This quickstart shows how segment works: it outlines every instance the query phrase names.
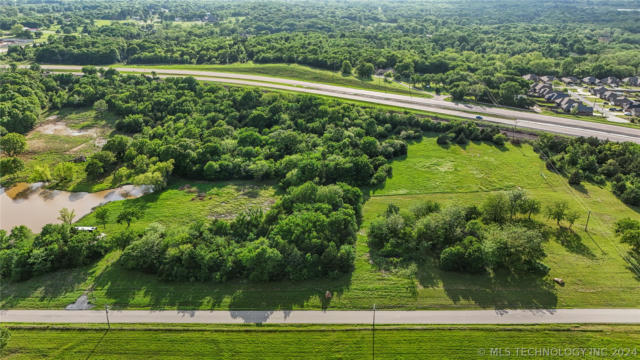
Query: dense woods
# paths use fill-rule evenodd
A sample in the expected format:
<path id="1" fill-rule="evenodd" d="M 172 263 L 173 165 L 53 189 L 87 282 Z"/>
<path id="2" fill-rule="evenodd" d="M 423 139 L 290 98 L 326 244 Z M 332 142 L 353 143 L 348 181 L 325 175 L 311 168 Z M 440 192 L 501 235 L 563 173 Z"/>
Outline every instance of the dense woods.
<path id="1" fill-rule="evenodd" d="M 235 3 L 213 1 L 169 3 L 146 1 L 138 3 L 86 1 L 2 7 L 8 11 L 0 17 L 0 29 L 8 30 L 16 24 L 35 27 L 56 27 L 59 34 L 29 48 L 9 48 L 8 59 L 51 63 L 103 65 L 122 62 L 133 64 L 223 64 L 252 61 L 258 63 L 296 63 L 339 72 L 347 60 L 358 76 L 368 78 L 371 72 L 360 72 L 371 64 L 376 70 L 393 71 L 395 78 L 423 87 L 450 92 L 457 101 L 469 96 L 478 101 L 525 107 L 530 103 L 519 101 L 517 95 L 526 93 L 528 85 L 520 76 L 528 73 L 604 77 L 609 76 L 624 77 L 638 74 L 640 63 L 637 53 L 640 49 L 640 30 L 635 13 L 616 10 L 633 6 L 633 1 L 619 1 L 603 4 L 577 0 L 565 2 L 535 2 L 530 5 L 514 0 L 485 2 L 388 2 L 382 5 L 360 1 Z M 96 22 L 103 19 L 117 21 L 107 24 Z M 195 22 L 187 25 L 175 21 Z M 65 16 L 56 16 L 61 11 Z"/>
<path id="2" fill-rule="evenodd" d="M 536 149 L 547 162 L 547 166 L 550 170 L 560 172 L 569 177 L 569 182 L 573 185 L 579 185 L 584 180 L 603 185 L 610 183 L 612 192 L 627 204 L 640 207 L 640 145 L 632 143 L 618 143 L 599 140 L 595 138 L 577 138 L 569 139 L 548 135 L 544 135 L 536 143 Z"/>
<path id="3" fill-rule="evenodd" d="M 443 208 L 438 203 L 429 201 L 420 203 L 409 210 L 401 209 L 391 203 L 385 212 L 370 224 L 368 232 L 369 243 L 373 256 L 383 259 L 393 265 L 401 264 L 410 261 L 423 261 L 427 257 L 434 257 L 442 270 L 475 273 L 501 269 L 516 273 L 532 272 L 546 273 L 549 269 L 540 262 L 546 255 L 541 245 L 549 236 L 536 221 L 532 221 L 532 215 L 539 213 L 541 209 L 540 203 L 522 191 L 516 190 L 507 193 L 501 193 L 489 196 L 481 206 L 451 206 Z M 568 219 L 570 226 L 575 220 L 563 202 L 549 208 L 548 216 L 557 220 L 559 225 L 562 220 Z M 556 207 L 563 207 L 562 215 L 554 212 Z"/>
<path id="4" fill-rule="evenodd" d="M 167 229 L 155 224 L 146 229 L 140 238 L 135 240 L 125 248 L 121 260 L 125 267 L 158 274 L 162 278 L 172 280 L 210 281 L 223 282 L 230 279 L 243 278 L 255 281 L 264 281 L 284 279 L 299 280 L 321 277 L 334 277 L 352 271 L 355 255 L 355 239 L 361 216 L 362 194 L 359 189 L 340 183 L 335 185 L 319 186 L 309 182 L 297 187 L 290 188 L 271 210 L 263 213 L 261 209 L 251 209 L 240 214 L 233 221 L 215 220 L 207 223 L 197 222 L 187 228 L 175 228 Z M 128 234 L 118 234 L 118 237 L 133 237 Z"/>

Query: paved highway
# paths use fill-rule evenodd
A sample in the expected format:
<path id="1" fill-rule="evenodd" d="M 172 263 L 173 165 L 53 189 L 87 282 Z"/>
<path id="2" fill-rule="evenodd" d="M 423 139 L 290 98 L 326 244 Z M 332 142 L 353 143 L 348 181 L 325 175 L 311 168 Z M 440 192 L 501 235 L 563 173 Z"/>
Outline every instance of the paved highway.
<path id="1" fill-rule="evenodd" d="M 521 128 L 544 131 L 573 136 L 591 136 L 614 141 L 628 141 L 640 143 L 640 129 L 631 128 L 614 125 L 577 120 L 560 117 L 543 115 L 532 112 L 461 103 L 455 103 L 439 100 L 373 91 L 273 77 L 219 72 L 170 69 L 119 67 L 115 69 L 122 72 L 147 73 L 156 72 L 160 77 L 177 76 L 193 76 L 199 80 L 241 85 L 257 86 L 289 91 L 301 92 L 400 107 L 449 115 L 470 119 L 474 119 L 479 112 L 485 121 Z M 81 70 L 82 66 L 52 65 L 42 65 L 44 69 L 53 70 Z"/>
<path id="2" fill-rule="evenodd" d="M 458 311 L 375 311 L 376 324 L 535 324 L 558 323 L 613 323 L 640 324 L 640 309 L 534 309 L 530 310 L 480 310 Z M 110 310 L 108 320 L 112 323 L 195 323 L 228 324 L 255 323 L 294 324 L 371 324 L 373 317 L 373 311 L 182 311 L 168 310 L 160 311 L 132 310 L 116 311 Z M 106 311 L 86 310 L 0 310 L 0 322 L 47 323 L 106 323 Z"/>

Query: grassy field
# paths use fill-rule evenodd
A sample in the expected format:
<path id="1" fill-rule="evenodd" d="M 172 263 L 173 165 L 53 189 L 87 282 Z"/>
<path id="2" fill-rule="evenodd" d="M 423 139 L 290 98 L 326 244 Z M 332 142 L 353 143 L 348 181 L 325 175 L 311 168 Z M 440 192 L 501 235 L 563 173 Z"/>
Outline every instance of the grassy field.
<path id="1" fill-rule="evenodd" d="M 640 341 L 640 327 L 603 325 L 583 326 L 572 325 L 518 326 L 457 326 L 404 327 L 376 326 L 375 341 L 370 327 L 360 326 L 274 325 L 198 326 L 170 326 L 156 327 L 138 325 L 126 327 L 113 326 L 111 330 L 65 326 L 46 329 L 13 327 L 10 343 L 2 354 L 5 359 L 37 359 L 44 358 L 86 359 L 93 358 L 126 359 L 151 357 L 159 359 L 214 358 L 223 359 L 297 359 L 361 359 L 373 356 L 382 359 L 485 359 L 498 357 L 495 352 L 501 350 L 504 357 L 508 350 L 514 357 L 516 349 L 550 349 L 583 348 L 588 352 L 598 348 L 604 356 L 598 354 L 561 357 L 577 359 L 613 358 L 614 349 L 627 348 L 633 351 Z"/>
<path id="2" fill-rule="evenodd" d="M 3 177 L 2 184 L 9 184 L 17 182 L 28 182 L 35 167 L 40 166 L 47 166 L 52 170 L 60 162 L 70 161 L 79 156 L 88 156 L 99 150 L 111 133 L 116 117 L 108 113 L 100 115 L 90 108 L 82 108 L 78 109 L 66 109 L 47 112 L 42 115 L 34 130 L 27 134 L 27 151 L 19 156 L 25 162 L 25 169 L 19 173 Z M 74 180 L 64 184 L 57 184 L 57 188 L 72 191 L 96 191 L 108 189 L 110 185 L 110 179 L 103 179 L 99 181 L 89 181 L 86 177 L 83 163 L 74 164 L 76 169 Z"/>
<path id="3" fill-rule="evenodd" d="M 118 265 L 119 252 L 113 252 L 92 266 L 59 272 L 20 283 L 4 285 L 0 308 L 62 308 L 86 291 L 98 307 L 108 304 L 118 308 L 172 309 L 368 309 L 375 303 L 378 308 L 394 309 L 555 308 L 638 307 L 640 297 L 640 278 L 623 258 L 627 250 L 614 236 L 612 227 L 615 220 L 624 217 L 638 217 L 638 211 L 623 204 L 606 189 L 589 184 L 577 189 L 568 186 L 565 179 L 548 171 L 530 145 L 499 147 L 486 144 L 470 144 L 463 148 L 456 146 L 445 148 L 438 146 L 433 137 L 427 137 L 421 142 L 410 145 L 407 158 L 393 161 L 393 176 L 384 187 L 368 191 L 369 198 L 364 208 L 365 224 L 357 243 L 357 255 L 354 272 L 338 279 L 324 279 L 301 282 L 252 283 L 247 281 L 233 281 L 223 284 L 188 282 L 181 283 L 160 281 L 155 276 L 126 270 Z M 517 187 L 523 188 L 533 197 L 545 203 L 560 199 L 568 200 L 571 207 L 582 211 L 582 216 L 574 226 L 575 232 L 557 231 L 554 224 L 548 223 L 555 235 L 544 245 L 548 256 L 542 261 L 552 269 L 548 276 L 472 275 L 444 272 L 428 260 L 418 266 L 417 271 L 382 271 L 369 261 L 365 234 L 368 221 L 384 211 L 387 204 L 392 203 L 405 207 L 424 199 L 438 200 L 443 203 L 478 204 L 490 193 Z M 192 194 L 183 194 L 174 188 L 136 200 L 109 204 L 113 217 L 119 208 L 138 201 L 148 207 L 141 222 L 131 226 L 142 227 L 152 221 L 161 221 L 169 224 L 187 222 L 192 218 L 208 216 L 210 210 L 223 206 L 212 200 L 191 202 Z M 237 204 L 242 198 L 229 192 L 227 204 Z M 561 277 L 567 282 L 564 288 L 554 285 L 552 277 Z M 325 290 L 333 291 L 334 296 L 329 303 L 323 302 Z M 588 232 L 583 231 L 588 211 L 592 211 Z M 92 224 L 93 220 L 90 214 L 80 224 Z M 219 185 L 204 185 L 211 193 Z M 108 224 L 107 231 L 115 230 L 118 225 Z"/>
<path id="4" fill-rule="evenodd" d="M 116 224 L 116 216 L 126 207 L 135 207 L 143 210 L 143 217 L 131 224 L 132 229 L 143 230 L 151 223 L 156 222 L 169 226 L 188 224 L 197 219 L 215 218 L 230 219 L 243 210 L 252 207 L 260 207 L 266 210 L 275 202 L 276 189 L 271 183 L 260 183 L 244 181 L 220 182 L 216 183 L 180 180 L 173 180 L 167 190 L 146 195 L 137 199 L 109 203 L 103 206 L 109 210 L 109 221 L 104 232 L 111 233 L 126 228 L 126 224 Z M 78 225 L 96 225 L 96 220 L 92 213 L 78 221 Z M 197 193 L 203 193 L 207 195 L 201 200 L 197 197 Z M 191 190 L 182 190 L 184 185 L 189 185 Z"/>
<path id="5" fill-rule="evenodd" d="M 382 91 L 407 95 L 426 97 L 432 97 L 429 93 L 415 90 L 411 90 L 405 86 L 394 82 L 386 82 L 379 78 L 369 81 L 363 81 L 353 76 L 344 76 L 337 72 L 322 70 L 295 64 L 271 64 L 238 63 L 226 65 L 134 65 L 126 64 L 112 65 L 115 67 L 136 67 L 154 69 L 161 74 L 163 69 L 226 72 L 274 77 L 314 82 L 370 90 Z"/>

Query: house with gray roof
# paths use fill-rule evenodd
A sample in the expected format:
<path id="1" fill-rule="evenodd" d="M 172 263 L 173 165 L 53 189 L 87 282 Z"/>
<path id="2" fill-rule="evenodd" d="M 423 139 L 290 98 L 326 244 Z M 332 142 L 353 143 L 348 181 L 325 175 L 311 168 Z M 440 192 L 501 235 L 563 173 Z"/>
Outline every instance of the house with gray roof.
<path id="1" fill-rule="evenodd" d="M 568 77 L 562 77 L 561 80 L 564 83 L 568 85 L 570 85 L 579 83 L 579 81 L 576 77 L 570 76 Z"/>
<path id="2" fill-rule="evenodd" d="M 538 83 L 533 85 L 532 85 L 529 92 L 531 95 L 539 97 L 543 97 L 554 90 L 550 84 Z"/>
<path id="3" fill-rule="evenodd" d="M 598 81 L 599 80 L 592 76 L 589 76 L 582 79 L 582 83 L 583 83 L 587 85 L 595 85 Z"/>
<path id="4" fill-rule="evenodd" d="M 539 81 L 546 82 L 544 83 L 549 83 L 553 82 L 556 78 L 554 76 L 550 75 L 546 76 L 543 76 L 539 78 Z"/>
<path id="5" fill-rule="evenodd" d="M 606 92 L 610 90 L 606 88 L 601 86 L 602 87 L 592 88 L 588 91 L 594 95 L 600 97 Z"/>
<path id="6" fill-rule="evenodd" d="M 619 94 L 616 93 L 612 91 L 607 91 L 603 93 L 602 93 L 600 97 L 601 98 L 609 102 L 613 102 L 615 99 L 619 97 Z"/>
<path id="7" fill-rule="evenodd" d="M 602 83 L 605 84 L 612 86 L 619 86 L 620 82 L 620 80 L 619 79 L 615 77 L 609 76 L 609 77 L 602 79 L 601 80 Z"/>
<path id="8" fill-rule="evenodd" d="M 628 108 L 632 103 L 633 105 L 633 101 L 627 98 L 628 97 L 620 96 L 622 97 L 618 97 L 612 101 L 615 106 L 619 106 L 623 108 L 624 109 Z"/>
<path id="9" fill-rule="evenodd" d="M 632 76 L 634 77 L 629 77 L 622 79 L 622 82 L 627 85 L 632 86 L 640 86 L 640 78 L 636 76 Z"/>
<path id="10" fill-rule="evenodd" d="M 574 108 L 577 107 L 576 113 L 580 115 L 593 115 L 593 107 L 587 106 L 582 103 L 578 102 L 580 103 L 574 104 Z M 569 111 L 573 110 L 573 108 Z"/>
<path id="11" fill-rule="evenodd" d="M 538 76 L 534 74 L 527 74 L 522 76 L 523 79 L 531 81 L 538 81 Z"/>
<path id="12" fill-rule="evenodd" d="M 636 117 L 640 117 L 640 103 L 634 103 L 625 110 L 629 112 L 630 112 L 632 116 Z"/>
<path id="13" fill-rule="evenodd" d="M 562 99 L 570 96 L 566 94 L 561 92 L 551 92 L 544 96 L 545 101 L 551 102 L 553 101 L 554 102 L 558 100 L 558 99 Z"/>

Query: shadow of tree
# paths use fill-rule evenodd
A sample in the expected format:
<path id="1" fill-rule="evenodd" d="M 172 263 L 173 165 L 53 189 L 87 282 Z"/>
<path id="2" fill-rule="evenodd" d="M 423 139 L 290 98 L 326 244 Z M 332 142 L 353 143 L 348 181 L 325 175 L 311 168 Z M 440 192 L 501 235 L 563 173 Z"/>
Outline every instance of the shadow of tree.
<path id="1" fill-rule="evenodd" d="M 498 310 L 527 308 L 528 309 L 547 309 L 556 308 L 558 299 L 553 284 L 542 276 L 529 274 L 521 275 L 500 271 L 493 274 L 462 274 L 442 272 L 440 278 L 446 295 L 455 303 L 462 301 L 470 301 L 484 308 L 494 308 Z"/>
<path id="2" fill-rule="evenodd" d="M 196 309 L 229 309 L 233 311 L 248 310 L 290 310 L 303 307 L 310 301 L 327 309 L 330 305 L 331 299 L 325 299 L 325 291 L 330 291 L 333 298 L 340 297 L 351 285 L 351 273 L 335 279 L 322 279 L 297 282 L 285 281 L 258 283 L 241 280 L 232 280 L 226 283 L 162 281 L 156 275 L 126 270 L 116 262 L 106 269 L 95 282 L 94 291 L 103 293 L 113 308 L 141 307 L 154 310 L 173 309 L 188 311 Z M 258 322 L 252 319 L 246 319 L 246 322 Z"/>
<path id="3" fill-rule="evenodd" d="M 592 250 L 588 247 L 582 242 L 582 238 L 577 233 L 570 229 L 562 227 L 559 227 L 554 233 L 556 241 L 561 244 L 564 248 L 573 253 L 581 255 L 586 257 L 592 259 L 596 257 Z"/>
<path id="4" fill-rule="evenodd" d="M 624 255 L 624 259 L 627 263 L 626 268 L 633 273 L 636 280 L 640 282 L 640 254 L 636 253 L 630 251 L 625 257 Z"/>
<path id="5" fill-rule="evenodd" d="M 0 283 L 2 290 L 2 296 L 0 299 L 0 309 L 6 309 L 13 308 L 21 304 L 28 307 L 28 302 L 32 301 L 42 303 L 57 303 L 60 297 L 64 298 L 65 305 L 72 303 L 86 290 L 81 285 L 94 275 L 96 270 L 92 265 L 84 267 L 60 270 L 51 274 L 47 274 L 35 277 L 25 281 L 17 282 L 11 282 L 4 280 Z"/>

